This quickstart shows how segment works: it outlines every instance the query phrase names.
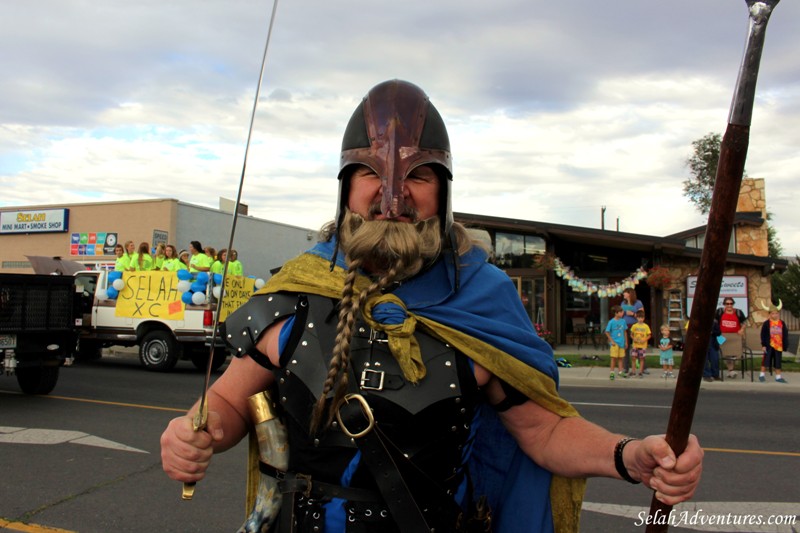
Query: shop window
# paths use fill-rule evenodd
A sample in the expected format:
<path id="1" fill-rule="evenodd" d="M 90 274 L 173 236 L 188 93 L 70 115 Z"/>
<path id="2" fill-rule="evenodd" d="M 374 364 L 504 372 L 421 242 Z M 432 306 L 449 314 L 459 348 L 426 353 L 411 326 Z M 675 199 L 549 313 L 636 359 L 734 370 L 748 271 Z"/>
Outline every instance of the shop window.
<path id="1" fill-rule="evenodd" d="M 497 232 L 495 236 L 495 255 L 497 265 L 501 268 L 534 268 L 534 256 L 544 254 L 546 250 L 546 241 L 540 236 Z"/>

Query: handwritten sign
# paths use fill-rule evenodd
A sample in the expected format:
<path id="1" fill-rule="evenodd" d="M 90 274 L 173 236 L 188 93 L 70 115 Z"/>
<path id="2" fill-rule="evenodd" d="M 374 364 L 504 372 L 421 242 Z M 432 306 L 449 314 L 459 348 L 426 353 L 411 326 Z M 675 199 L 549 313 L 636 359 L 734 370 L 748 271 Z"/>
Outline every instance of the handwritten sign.
<path id="1" fill-rule="evenodd" d="M 185 307 L 181 299 L 181 294 L 177 288 L 178 280 L 176 272 L 156 271 L 148 272 L 126 272 L 122 275 L 125 286 L 119 293 L 116 306 L 115 315 L 119 317 L 140 318 L 157 318 L 173 320 L 183 320 Z"/>
<path id="2" fill-rule="evenodd" d="M 219 319 L 222 323 L 226 318 L 243 304 L 249 300 L 254 291 L 255 279 L 239 276 L 226 276 L 225 283 L 224 295 L 222 303 L 222 307 L 219 312 Z"/>

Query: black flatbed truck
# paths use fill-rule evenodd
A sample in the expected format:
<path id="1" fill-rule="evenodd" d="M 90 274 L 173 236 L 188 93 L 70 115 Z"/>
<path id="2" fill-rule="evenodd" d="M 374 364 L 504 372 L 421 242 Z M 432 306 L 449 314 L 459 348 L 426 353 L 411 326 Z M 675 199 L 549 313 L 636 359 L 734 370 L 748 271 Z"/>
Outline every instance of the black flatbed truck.
<path id="1" fill-rule="evenodd" d="M 0 274 L 0 371 L 7 376 L 15 375 L 22 392 L 29 394 L 48 394 L 55 388 L 58 379 L 60 368 L 75 351 L 78 339 L 77 324 L 81 318 L 80 297 L 76 290 L 73 276 L 26 274 Z"/>

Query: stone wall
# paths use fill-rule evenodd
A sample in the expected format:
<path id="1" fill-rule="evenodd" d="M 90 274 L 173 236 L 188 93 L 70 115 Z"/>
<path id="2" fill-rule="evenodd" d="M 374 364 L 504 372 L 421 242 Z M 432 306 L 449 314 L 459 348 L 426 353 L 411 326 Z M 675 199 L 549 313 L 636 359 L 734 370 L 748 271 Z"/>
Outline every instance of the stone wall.
<path id="1" fill-rule="evenodd" d="M 765 183 L 764 178 L 743 178 L 737 205 L 737 212 L 758 212 L 764 220 L 762 226 L 740 225 L 735 228 L 736 246 L 736 253 L 764 257 L 768 257 L 768 226 L 766 220 L 766 206 Z"/>
<path id="2" fill-rule="evenodd" d="M 750 306 L 750 311 L 748 317 L 748 326 L 760 326 L 768 317 L 768 313 L 762 309 L 761 304 L 770 302 L 771 293 L 771 279 L 767 276 L 763 276 L 761 267 L 750 267 L 743 265 L 728 265 L 723 274 L 727 276 L 746 276 L 748 280 L 748 298 Z M 686 291 L 686 281 L 689 276 L 698 276 L 699 265 L 697 261 L 678 257 L 664 257 L 661 266 L 668 268 L 674 283 L 663 291 L 662 295 L 670 288 L 683 290 L 682 297 L 685 305 Z M 666 307 L 666 302 L 662 300 L 662 305 Z M 688 308 L 684 312 L 689 313 Z"/>

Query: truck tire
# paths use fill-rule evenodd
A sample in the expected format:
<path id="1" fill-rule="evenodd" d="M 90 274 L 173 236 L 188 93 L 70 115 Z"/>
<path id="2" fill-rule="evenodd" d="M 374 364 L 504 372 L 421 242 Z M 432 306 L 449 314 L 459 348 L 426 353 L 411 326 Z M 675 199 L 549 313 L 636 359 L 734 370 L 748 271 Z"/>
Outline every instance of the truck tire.
<path id="1" fill-rule="evenodd" d="M 193 350 L 190 355 L 190 358 L 195 367 L 202 371 L 205 371 L 207 367 L 208 355 L 208 348 L 204 347 L 201 349 Z M 211 368 L 212 372 L 217 370 L 224 365 L 227 360 L 228 352 L 223 348 L 216 348 L 214 352 L 212 364 Z"/>
<path id="2" fill-rule="evenodd" d="M 15 369 L 18 383 L 22 391 L 27 394 L 40 395 L 45 395 L 50 393 L 54 388 L 57 382 L 59 374 L 60 366 L 41 366 L 37 367 L 24 367 Z"/>
<path id="3" fill-rule="evenodd" d="M 159 330 L 155 330 L 145 334 L 140 342 L 139 353 L 140 362 L 147 370 L 164 372 L 172 370 L 177 363 L 180 357 L 178 344 L 170 332 Z"/>

